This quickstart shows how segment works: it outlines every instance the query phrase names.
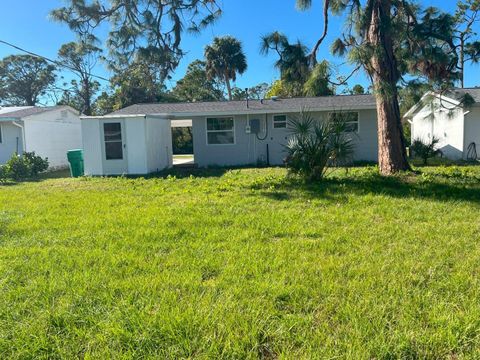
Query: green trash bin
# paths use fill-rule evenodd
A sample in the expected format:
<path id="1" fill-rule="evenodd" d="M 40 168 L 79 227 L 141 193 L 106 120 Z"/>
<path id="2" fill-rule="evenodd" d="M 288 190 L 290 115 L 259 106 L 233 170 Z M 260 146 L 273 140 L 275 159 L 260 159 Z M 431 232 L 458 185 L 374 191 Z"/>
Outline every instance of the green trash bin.
<path id="1" fill-rule="evenodd" d="M 83 150 L 81 149 L 75 149 L 73 150 L 69 150 L 67 153 L 67 158 L 70 164 L 70 168 L 71 176 L 74 177 L 79 177 L 84 175 L 84 165 Z"/>

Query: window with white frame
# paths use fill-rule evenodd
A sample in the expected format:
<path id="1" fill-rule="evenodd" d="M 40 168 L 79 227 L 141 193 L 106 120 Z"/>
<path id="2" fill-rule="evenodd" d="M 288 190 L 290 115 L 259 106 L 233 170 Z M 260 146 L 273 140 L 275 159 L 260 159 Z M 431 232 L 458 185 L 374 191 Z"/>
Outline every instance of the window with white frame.
<path id="1" fill-rule="evenodd" d="M 287 126 L 287 116 L 285 115 L 274 115 L 273 118 L 273 128 L 286 128 Z"/>
<path id="2" fill-rule="evenodd" d="M 234 117 L 216 117 L 214 118 L 206 118 L 207 126 L 207 144 L 211 145 L 235 144 L 234 125 Z"/>
<path id="3" fill-rule="evenodd" d="M 333 113 L 329 113 L 329 120 L 336 121 L 344 121 L 346 124 L 346 132 L 353 132 L 358 133 L 359 131 L 359 116 L 358 112 L 331 112 Z"/>

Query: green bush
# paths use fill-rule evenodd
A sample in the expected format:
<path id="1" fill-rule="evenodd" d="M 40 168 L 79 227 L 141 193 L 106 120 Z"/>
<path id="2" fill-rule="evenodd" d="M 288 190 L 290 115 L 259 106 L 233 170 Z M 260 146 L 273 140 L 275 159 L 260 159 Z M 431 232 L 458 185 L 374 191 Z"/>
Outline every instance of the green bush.
<path id="1" fill-rule="evenodd" d="M 23 156 L 27 162 L 29 162 L 31 166 L 31 176 L 34 177 L 38 176 L 38 174 L 44 172 L 48 169 L 49 165 L 48 158 L 43 158 L 35 154 L 35 152 L 27 152 L 23 154 Z"/>
<path id="2" fill-rule="evenodd" d="M 343 165 L 350 161 L 354 152 L 353 133 L 349 132 L 347 118 L 343 116 L 337 116 L 324 121 L 318 121 L 311 116 L 308 112 L 302 111 L 300 116 L 289 121 L 289 126 L 292 136 L 286 145 L 287 153 L 285 163 L 290 172 L 300 175 L 311 181 L 316 180 L 321 180 L 325 175 L 328 168 Z"/>
<path id="3" fill-rule="evenodd" d="M 6 164 L 7 172 L 7 177 L 17 181 L 25 179 L 30 178 L 31 172 L 31 166 L 29 162 L 25 157 L 15 154 L 14 154 Z"/>
<path id="4" fill-rule="evenodd" d="M 2 165 L 0 165 L 0 183 L 8 181 L 7 170 L 6 166 Z"/>
<path id="5" fill-rule="evenodd" d="M 423 165 L 427 165 L 429 159 L 441 154 L 440 150 L 436 149 L 436 147 L 439 142 L 438 138 L 433 137 L 431 141 L 427 143 L 420 139 L 416 139 L 412 142 L 411 147 L 415 156 L 421 158 L 423 161 Z"/>
<path id="6" fill-rule="evenodd" d="M 4 177 L 17 181 L 33 178 L 37 177 L 39 173 L 43 172 L 47 170 L 49 165 L 48 159 L 44 159 L 37 155 L 33 152 L 27 152 L 22 155 L 14 154 L 7 163 L 4 167 L 3 171 L 4 173 Z"/>

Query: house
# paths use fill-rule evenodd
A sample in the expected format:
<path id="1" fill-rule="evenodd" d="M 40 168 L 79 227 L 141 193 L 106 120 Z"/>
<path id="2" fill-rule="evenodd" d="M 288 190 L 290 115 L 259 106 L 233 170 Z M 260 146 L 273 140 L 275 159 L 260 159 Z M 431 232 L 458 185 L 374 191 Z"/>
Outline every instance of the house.
<path id="1" fill-rule="evenodd" d="M 34 151 L 37 155 L 48 158 L 49 162 L 51 168 L 58 168 L 68 166 L 66 152 L 71 149 L 79 148 L 82 146 L 81 135 L 81 126 L 78 112 L 72 108 L 67 106 L 38 107 L 36 106 L 24 106 L 20 107 L 6 107 L 0 108 L 0 164 L 6 163 L 14 153 L 20 154 Z"/>
<path id="2" fill-rule="evenodd" d="M 462 159 L 469 160 L 477 159 L 480 154 L 480 88 L 472 88 L 468 89 L 455 89 L 442 93 L 429 92 L 422 97 L 421 101 L 409 110 L 403 117 L 411 124 L 411 137 L 412 141 L 418 139 L 428 144 L 434 138 L 439 140 L 437 148 L 442 151 L 443 155 L 448 158 L 454 160 Z"/>
<path id="3" fill-rule="evenodd" d="M 131 106 L 102 117 L 81 117 L 86 174 L 95 175 L 126 174 L 145 174 L 158 171 L 172 166 L 172 150 L 171 123 L 175 122 L 177 126 L 191 124 L 193 137 L 194 161 L 199 167 L 216 166 L 234 166 L 263 163 L 273 165 L 281 165 L 285 156 L 284 146 L 289 136 L 288 119 L 299 115 L 302 109 L 306 109 L 320 121 L 335 112 L 349 113 L 351 131 L 355 133 L 356 149 L 354 156 L 355 160 L 377 161 L 377 119 L 375 98 L 371 95 L 337 96 L 239 101 L 176 103 L 140 104 Z"/>

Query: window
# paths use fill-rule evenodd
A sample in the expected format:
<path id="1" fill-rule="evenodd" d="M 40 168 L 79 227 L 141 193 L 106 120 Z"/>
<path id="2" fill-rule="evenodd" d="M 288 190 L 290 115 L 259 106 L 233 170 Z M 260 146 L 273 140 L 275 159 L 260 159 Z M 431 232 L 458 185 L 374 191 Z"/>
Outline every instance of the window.
<path id="1" fill-rule="evenodd" d="M 346 122 L 346 131 L 349 132 L 354 132 L 358 133 L 359 129 L 359 117 L 358 112 L 335 112 L 329 114 L 329 119 L 335 121 L 339 121 L 341 120 Z"/>
<path id="2" fill-rule="evenodd" d="M 285 115 L 274 115 L 273 118 L 273 128 L 286 128 L 287 126 L 287 116 Z"/>
<path id="3" fill-rule="evenodd" d="M 235 144 L 234 127 L 234 121 L 233 117 L 222 117 L 220 118 L 207 118 L 207 145 Z"/>
<path id="4" fill-rule="evenodd" d="M 106 160 L 119 160 L 123 159 L 123 146 L 121 128 L 121 123 L 104 123 L 104 134 L 105 150 Z"/>

